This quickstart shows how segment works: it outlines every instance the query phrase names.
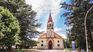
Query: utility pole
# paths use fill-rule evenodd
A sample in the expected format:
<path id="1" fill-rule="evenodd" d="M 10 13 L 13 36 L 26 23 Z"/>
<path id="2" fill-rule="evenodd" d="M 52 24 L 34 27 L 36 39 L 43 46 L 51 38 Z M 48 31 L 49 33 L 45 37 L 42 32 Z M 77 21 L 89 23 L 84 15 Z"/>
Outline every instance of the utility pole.
<path id="1" fill-rule="evenodd" d="M 87 34 L 88 36 L 87 31 L 87 25 L 86 27 L 87 23 L 86 24 L 87 20 L 86 20 L 88 15 L 88 14 L 93 7 L 92 5 L 87 12 L 85 16 L 84 21 L 85 31 L 86 43 L 86 51 L 88 52 L 89 51 L 88 48 L 88 39 Z"/>

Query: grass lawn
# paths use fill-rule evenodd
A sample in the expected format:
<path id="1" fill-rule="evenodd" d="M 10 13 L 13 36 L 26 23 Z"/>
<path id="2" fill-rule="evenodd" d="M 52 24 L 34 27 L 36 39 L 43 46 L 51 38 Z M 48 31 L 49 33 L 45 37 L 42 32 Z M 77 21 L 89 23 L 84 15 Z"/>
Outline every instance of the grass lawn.
<path id="1" fill-rule="evenodd" d="M 36 49 L 16 49 L 15 52 L 37 52 Z"/>
<path id="2" fill-rule="evenodd" d="M 6 49 L 8 50 L 4 49 L 1 49 L 0 52 L 37 52 L 37 50 L 35 49 L 12 49 L 10 50 Z"/>

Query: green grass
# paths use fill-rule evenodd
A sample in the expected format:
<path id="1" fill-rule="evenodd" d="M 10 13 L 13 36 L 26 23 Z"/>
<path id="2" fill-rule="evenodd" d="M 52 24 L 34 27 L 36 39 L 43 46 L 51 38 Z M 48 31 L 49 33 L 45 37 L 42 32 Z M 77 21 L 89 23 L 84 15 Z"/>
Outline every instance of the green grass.
<path id="1" fill-rule="evenodd" d="M 36 52 L 36 49 L 16 49 L 16 52 Z"/>
<path id="2" fill-rule="evenodd" d="M 70 50 L 71 52 L 72 48 L 65 48 L 65 50 Z"/>

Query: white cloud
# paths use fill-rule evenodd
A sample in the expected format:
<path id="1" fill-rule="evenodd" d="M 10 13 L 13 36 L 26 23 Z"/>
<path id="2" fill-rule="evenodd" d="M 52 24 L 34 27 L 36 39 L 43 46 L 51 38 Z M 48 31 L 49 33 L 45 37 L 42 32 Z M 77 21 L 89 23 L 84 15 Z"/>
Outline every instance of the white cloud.
<path id="1" fill-rule="evenodd" d="M 32 38 L 32 40 L 38 41 L 38 38 Z"/>
<path id="2" fill-rule="evenodd" d="M 38 30 L 42 30 L 40 31 L 45 30 L 46 30 L 46 26 L 48 18 L 50 11 L 51 9 L 51 13 L 53 18 L 54 23 L 57 19 L 57 17 L 56 17 L 60 10 L 60 2 L 63 0 L 26 0 L 26 3 L 30 5 L 32 5 L 32 9 L 37 12 L 37 16 L 36 17 L 37 19 L 41 19 L 41 18 L 45 20 L 46 21 L 42 21 L 41 29 Z M 41 14 L 48 15 L 44 18 L 40 17 L 43 15 Z M 40 21 L 41 23 L 41 20 Z"/>
<path id="3" fill-rule="evenodd" d="M 40 1 L 36 0 L 25 0 L 27 4 L 32 5 L 32 9 L 36 11 L 37 10 L 40 8 L 41 4 L 43 1 L 44 0 L 38 0 Z"/>
<path id="4" fill-rule="evenodd" d="M 64 31 L 60 28 L 56 28 L 54 29 L 56 33 L 57 33 L 64 38 L 67 38 L 67 36 L 64 32 L 63 34 Z"/>
<path id="5" fill-rule="evenodd" d="M 36 18 L 39 19 L 43 19 L 41 22 L 41 20 L 38 22 L 42 23 L 41 28 L 36 29 L 40 31 L 40 32 L 45 31 L 46 31 L 46 27 L 48 18 L 50 11 L 51 10 L 52 17 L 54 22 L 57 22 L 55 21 L 59 18 L 57 16 L 60 11 L 60 2 L 64 1 L 62 0 L 26 0 L 26 3 L 30 5 L 32 5 L 32 9 L 37 12 L 37 14 Z M 60 28 L 55 28 L 56 33 L 57 32 L 66 38 L 65 34 L 62 34 L 62 29 Z M 41 17 L 43 13 L 43 15 L 46 15 L 42 17 Z"/>
<path id="6" fill-rule="evenodd" d="M 42 14 L 46 12 L 48 15 L 51 9 L 52 16 L 55 21 L 55 19 L 57 14 L 59 13 L 60 8 L 59 4 L 60 5 L 61 0 L 26 0 L 26 3 L 30 5 L 32 5 L 32 9 L 37 12 L 37 18 L 38 16 L 38 15 Z"/>
<path id="7" fill-rule="evenodd" d="M 45 31 L 46 32 L 45 28 L 37 28 L 38 31 L 41 32 Z"/>
<path id="8" fill-rule="evenodd" d="M 60 32 L 56 32 L 61 36 L 63 37 L 61 38 L 67 39 L 67 35 Z"/>
<path id="9" fill-rule="evenodd" d="M 57 32 L 63 30 L 60 28 L 55 28 L 53 29 Z"/>

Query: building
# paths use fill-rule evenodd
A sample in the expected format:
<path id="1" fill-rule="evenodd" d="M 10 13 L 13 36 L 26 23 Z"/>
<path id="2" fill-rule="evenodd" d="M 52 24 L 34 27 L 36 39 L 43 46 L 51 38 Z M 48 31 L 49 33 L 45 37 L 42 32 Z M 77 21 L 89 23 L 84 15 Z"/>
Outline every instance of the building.
<path id="1" fill-rule="evenodd" d="M 38 49 L 64 49 L 63 38 L 55 32 L 54 31 L 54 24 L 50 13 L 49 18 L 47 24 L 47 32 L 45 34 L 44 32 L 40 34 L 40 38 L 39 36 L 38 41 L 39 42 L 37 46 Z"/>

